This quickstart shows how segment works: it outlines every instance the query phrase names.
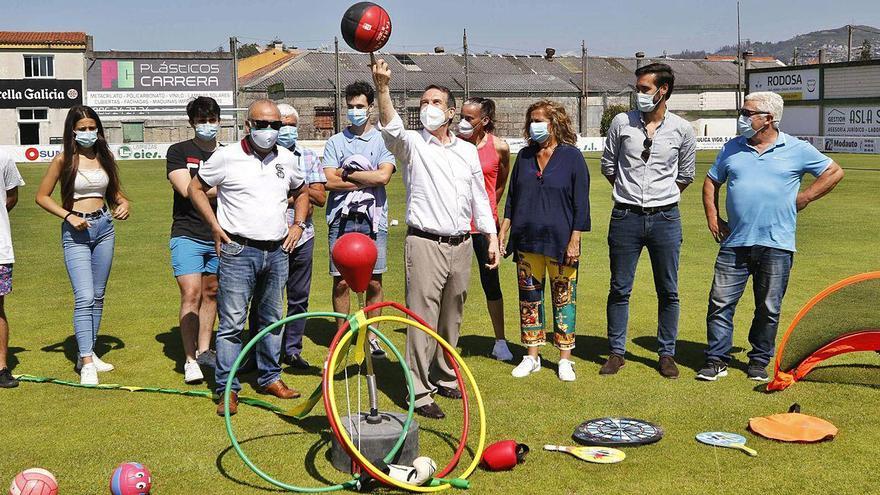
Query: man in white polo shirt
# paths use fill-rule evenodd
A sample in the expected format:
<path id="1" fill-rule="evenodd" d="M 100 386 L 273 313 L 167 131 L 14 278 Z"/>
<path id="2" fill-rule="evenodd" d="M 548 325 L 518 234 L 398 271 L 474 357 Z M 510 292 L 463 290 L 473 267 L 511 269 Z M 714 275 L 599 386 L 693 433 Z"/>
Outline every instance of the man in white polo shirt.
<path id="1" fill-rule="evenodd" d="M 188 187 L 191 201 L 210 226 L 220 260 L 218 304 L 219 327 L 216 339 L 217 359 L 215 378 L 218 393 L 223 395 L 231 367 L 241 350 L 241 336 L 246 321 L 248 304 L 256 305 L 260 329 L 283 317 L 282 292 L 288 277 L 288 257 L 305 229 L 309 206 L 307 188 L 296 158 L 289 150 L 276 145 L 278 131 L 283 125 L 278 107 L 271 100 L 258 100 L 250 105 L 246 128 L 248 135 L 238 144 L 219 148 L 203 166 Z M 258 383 L 263 392 L 284 399 L 299 398 L 299 392 L 289 388 L 280 378 L 281 327 L 264 337 L 256 348 L 256 361 L 259 372 Z M 217 187 L 217 212 L 215 217 L 205 192 L 212 187 Z M 237 394 L 241 386 L 236 378 L 233 382 L 233 393 L 230 402 L 230 414 L 237 413 Z M 289 227 L 285 216 L 290 193 L 294 196 L 294 223 Z M 217 409 L 218 416 L 225 413 L 222 399 Z"/>
<path id="2" fill-rule="evenodd" d="M 478 231 L 489 238 L 487 268 L 496 269 L 500 259 L 495 221 L 490 206 L 476 146 L 450 133 L 449 126 L 455 114 L 454 97 L 447 87 L 429 85 L 422 95 L 420 119 L 424 129 L 420 131 L 408 131 L 392 105 L 389 86 L 391 75 L 385 60 L 379 59 L 372 67 L 380 115 L 380 128 L 387 147 L 402 164 L 406 191 L 406 221 L 408 229 L 405 245 L 406 305 L 421 317 L 454 347 L 457 343 L 470 278 L 472 254 L 471 225 L 472 217 Z M 461 399 L 454 373 L 436 342 L 418 329 L 407 328 L 406 360 L 412 372 L 416 398 L 415 411 L 424 417 L 440 419 L 446 416 L 431 396 L 435 392 L 447 398 Z"/>

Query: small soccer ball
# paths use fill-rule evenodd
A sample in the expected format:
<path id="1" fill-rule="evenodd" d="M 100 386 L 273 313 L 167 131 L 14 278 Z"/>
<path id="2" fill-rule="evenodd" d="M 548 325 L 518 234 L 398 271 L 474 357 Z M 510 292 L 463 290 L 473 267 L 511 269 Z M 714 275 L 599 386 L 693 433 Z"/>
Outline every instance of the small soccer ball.
<path id="1" fill-rule="evenodd" d="M 115 470 L 110 481 L 110 491 L 112 495 L 149 495 L 152 487 L 151 476 L 150 472 L 146 467 L 139 463 L 131 462 L 127 462 L 119 465 Z"/>
<path id="2" fill-rule="evenodd" d="M 32 468 L 21 472 L 14 478 L 9 489 L 9 495 L 57 495 L 58 491 L 58 485 L 56 479 L 49 471 L 38 468 Z"/>

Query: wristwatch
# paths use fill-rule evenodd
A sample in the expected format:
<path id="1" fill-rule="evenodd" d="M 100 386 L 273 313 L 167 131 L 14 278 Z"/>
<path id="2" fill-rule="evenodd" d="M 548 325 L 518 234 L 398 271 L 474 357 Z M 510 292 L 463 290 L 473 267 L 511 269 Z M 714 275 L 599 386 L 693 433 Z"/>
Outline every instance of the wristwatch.
<path id="1" fill-rule="evenodd" d="M 302 231 L 305 231 L 308 225 L 305 221 L 299 221 L 301 222 L 296 222 L 295 221 L 294 226 L 298 226 Z"/>
<path id="2" fill-rule="evenodd" d="M 350 172 L 350 170 L 344 168 L 342 172 L 341 177 L 342 180 L 347 182 Z"/>

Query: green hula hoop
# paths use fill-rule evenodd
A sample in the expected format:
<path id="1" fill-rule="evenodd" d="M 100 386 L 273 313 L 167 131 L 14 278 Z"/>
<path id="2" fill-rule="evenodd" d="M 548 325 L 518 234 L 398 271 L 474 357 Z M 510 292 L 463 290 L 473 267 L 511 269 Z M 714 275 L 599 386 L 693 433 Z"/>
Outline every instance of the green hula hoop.
<path id="1" fill-rule="evenodd" d="M 268 326 L 255 335 L 243 348 L 230 369 L 223 397 L 224 405 L 224 416 L 226 431 L 234 450 L 248 468 L 264 480 L 273 485 L 289 491 L 304 493 L 323 493 L 346 489 L 357 489 L 360 485 L 360 479 L 356 476 L 350 480 L 339 484 L 316 488 L 298 486 L 285 483 L 276 479 L 264 472 L 255 465 L 243 451 L 233 430 L 229 412 L 230 396 L 232 389 L 232 383 L 241 364 L 250 350 L 271 331 L 291 321 L 316 317 L 343 318 L 348 320 L 350 325 L 349 332 L 356 334 L 359 330 L 359 324 L 353 315 L 346 315 L 335 312 L 308 312 L 284 318 Z M 392 352 L 398 360 L 406 378 L 409 396 L 407 416 L 402 429 L 401 435 L 391 450 L 383 460 L 387 463 L 391 461 L 405 442 L 406 436 L 413 419 L 415 399 L 414 386 L 411 372 L 406 364 L 403 356 L 387 337 L 372 326 L 370 329 Z M 331 374 L 330 379 L 334 370 L 328 370 Z"/>

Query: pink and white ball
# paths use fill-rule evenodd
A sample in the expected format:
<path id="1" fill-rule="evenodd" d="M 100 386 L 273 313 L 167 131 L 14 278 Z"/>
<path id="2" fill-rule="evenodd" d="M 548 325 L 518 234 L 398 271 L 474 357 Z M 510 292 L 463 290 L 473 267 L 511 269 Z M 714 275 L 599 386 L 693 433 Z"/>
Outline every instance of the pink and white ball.
<path id="1" fill-rule="evenodd" d="M 9 489 L 9 495 L 57 495 L 58 491 L 58 485 L 56 479 L 49 471 L 38 468 L 32 468 L 21 472 L 14 478 Z"/>
<path id="2" fill-rule="evenodd" d="M 151 473 L 146 467 L 139 463 L 131 462 L 127 462 L 119 465 L 115 470 L 110 481 L 110 491 L 112 495 L 149 495 L 152 487 Z"/>

